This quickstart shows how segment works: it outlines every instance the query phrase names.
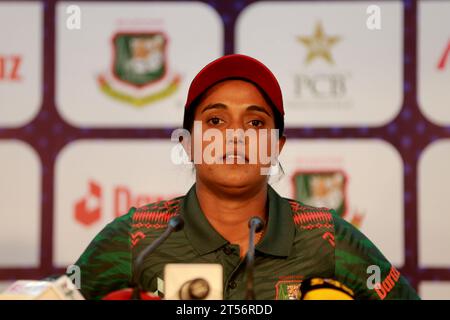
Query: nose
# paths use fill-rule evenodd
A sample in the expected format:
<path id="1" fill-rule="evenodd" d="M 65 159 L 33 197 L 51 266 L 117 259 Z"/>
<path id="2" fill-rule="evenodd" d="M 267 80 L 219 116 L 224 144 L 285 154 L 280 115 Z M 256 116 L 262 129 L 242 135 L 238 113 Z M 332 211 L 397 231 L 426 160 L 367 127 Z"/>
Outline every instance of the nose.
<path id="1" fill-rule="evenodd" d="M 245 137 L 244 130 L 241 128 L 230 128 L 226 130 L 226 143 L 229 144 L 244 144 L 245 142 Z"/>

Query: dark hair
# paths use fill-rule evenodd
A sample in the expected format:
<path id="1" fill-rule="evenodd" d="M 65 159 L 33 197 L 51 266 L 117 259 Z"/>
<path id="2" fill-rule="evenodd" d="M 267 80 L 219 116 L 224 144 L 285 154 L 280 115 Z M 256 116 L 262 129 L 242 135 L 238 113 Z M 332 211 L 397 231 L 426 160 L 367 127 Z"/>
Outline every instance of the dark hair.
<path id="1" fill-rule="evenodd" d="M 229 79 L 222 80 L 222 81 L 234 79 L 242 80 L 246 81 L 255 85 L 262 95 L 273 111 L 274 115 L 275 128 L 279 130 L 279 137 L 282 137 L 284 132 L 284 118 L 268 97 L 266 93 L 256 84 L 246 79 L 234 78 Z M 189 108 L 185 109 L 183 121 L 183 128 L 191 132 L 193 126 L 195 115 L 195 111 L 198 106 L 203 98 L 208 89 L 199 96 L 192 102 Z M 210 88 L 217 83 L 215 83 L 208 88 Z"/>

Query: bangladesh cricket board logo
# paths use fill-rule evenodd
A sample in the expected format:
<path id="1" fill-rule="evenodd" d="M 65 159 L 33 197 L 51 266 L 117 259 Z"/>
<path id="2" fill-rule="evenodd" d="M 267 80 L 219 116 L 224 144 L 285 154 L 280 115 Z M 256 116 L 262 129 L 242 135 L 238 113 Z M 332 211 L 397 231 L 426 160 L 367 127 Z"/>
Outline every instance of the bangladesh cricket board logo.
<path id="1" fill-rule="evenodd" d="M 299 290 L 302 280 L 281 280 L 276 283 L 275 288 L 276 293 L 275 294 L 275 299 L 278 300 L 298 300 L 300 295 L 299 294 Z"/>
<path id="2" fill-rule="evenodd" d="M 339 216 L 345 219 L 357 227 L 361 227 L 364 216 L 362 213 L 357 211 L 350 213 L 348 208 L 347 183 L 348 180 L 346 174 L 340 170 L 321 170 L 319 171 L 297 171 L 293 176 L 295 199 L 307 205 L 318 207 L 325 207 L 334 209 Z"/>
<path id="3" fill-rule="evenodd" d="M 180 78 L 178 74 L 171 72 L 168 62 L 167 53 L 167 46 L 168 40 L 166 35 L 162 32 L 141 32 L 139 33 L 118 33 L 113 36 L 112 44 L 113 52 L 113 63 L 110 71 L 102 73 L 98 77 L 98 83 L 102 92 L 112 98 L 136 107 L 141 107 L 150 104 L 168 97 L 174 93 L 179 88 Z"/>

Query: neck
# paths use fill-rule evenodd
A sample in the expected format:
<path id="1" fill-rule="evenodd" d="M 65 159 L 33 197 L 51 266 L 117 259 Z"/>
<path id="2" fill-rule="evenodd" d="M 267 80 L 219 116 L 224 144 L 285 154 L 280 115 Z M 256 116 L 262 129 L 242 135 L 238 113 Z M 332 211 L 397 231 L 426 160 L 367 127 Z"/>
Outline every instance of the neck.
<path id="1" fill-rule="evenodd" d="M 267 212 L 266 208 L 267 202 L 267 184 L 251 189 L 245 192 L 236 193 L 223 190 L 216 192 L 198 180 L 196 186 L 197 197 L 201 208 L 207 219 L 219 234 L 232 244 L 236 244 L 240 246 L 240 256 L 244 257 L 248 248 L 248 243 L 249 231 L 248 222 L 251 217 L 257 216 L 266 221 Z M 259 240 L 257 236 L 255 240 Z"/>

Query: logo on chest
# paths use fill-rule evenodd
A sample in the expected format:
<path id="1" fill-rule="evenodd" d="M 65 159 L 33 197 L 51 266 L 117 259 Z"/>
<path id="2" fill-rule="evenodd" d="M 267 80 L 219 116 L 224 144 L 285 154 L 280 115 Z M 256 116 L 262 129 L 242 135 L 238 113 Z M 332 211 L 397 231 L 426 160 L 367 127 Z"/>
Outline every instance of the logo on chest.
<path id="1" fill-rule="evenodd" d="M 279 277 L 279 281 L 276 282 L 275 287 L 275 300 L 295 300 L 299 299 L 299 288 L 304 276 L 294 275 L 293 276 Z"/>

